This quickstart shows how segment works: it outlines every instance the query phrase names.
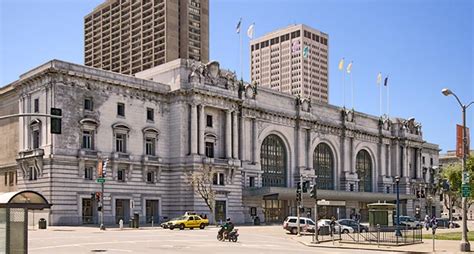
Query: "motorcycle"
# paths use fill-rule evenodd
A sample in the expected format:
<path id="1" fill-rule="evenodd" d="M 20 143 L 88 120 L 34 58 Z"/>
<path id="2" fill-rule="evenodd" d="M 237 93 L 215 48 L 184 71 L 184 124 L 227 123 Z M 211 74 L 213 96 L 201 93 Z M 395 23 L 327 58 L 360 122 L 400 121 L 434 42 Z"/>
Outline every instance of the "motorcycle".
<path id="1" fill-rule="evenodd" d="M 228 234 L 225 230 L 221 229 L 221 231 L 220 229 L 217 235 L 217 239 L 220 241 L 223 241 L 228 240 L 233 242 L 237 242 L 239 234 L 238 231 L 238 229 L 234 229 L 229 233 Z"/>

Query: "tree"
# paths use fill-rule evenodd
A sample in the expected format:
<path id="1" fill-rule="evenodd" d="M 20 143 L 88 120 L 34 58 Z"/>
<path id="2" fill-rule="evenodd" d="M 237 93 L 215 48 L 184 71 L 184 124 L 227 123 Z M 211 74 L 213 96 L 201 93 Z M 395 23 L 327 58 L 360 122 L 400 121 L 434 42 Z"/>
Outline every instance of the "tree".
<path id="1" fill-rule="evenodd" d="M 461 163 L 455 163 L 444 167 L 440 173 L 440 179 L 443 180 L 439 182 L 443 191 L 443 198 L 445 207 L 449 210 L 449 219 L 452 220 L 452 208 L 457 207 L 461 207 L 462 205 L 461 201 L 462 193 L 461 187 L 462 183 L 462 173 L 463 171 Z M 470 183 L 471 189 L 474 189 L 474 156 L 470 156 L 466 162 L 466 171 L 470 173 Z M 471 190 L 471 196 L 469 197 L 467 202 L 468 208 L 474 203 L 474 194 Z M 445 183 L 449 184 L 449 188 L 447 188 Z"/>
<path id="2" fill-rule="evenodd" d="M 202 167 L 200 171 L 195 171 L 188 176 L 188 180 L 189 184 L 193 187 L 193 191 L 202 198 L 204 202 L 208 208 L 211 214 L 213 214 L 213 221 L 216 225 L 216 220 L 214 212 L 216 192 L 213 188 L 213 176 L 215 172 L 209 167 Z"/>

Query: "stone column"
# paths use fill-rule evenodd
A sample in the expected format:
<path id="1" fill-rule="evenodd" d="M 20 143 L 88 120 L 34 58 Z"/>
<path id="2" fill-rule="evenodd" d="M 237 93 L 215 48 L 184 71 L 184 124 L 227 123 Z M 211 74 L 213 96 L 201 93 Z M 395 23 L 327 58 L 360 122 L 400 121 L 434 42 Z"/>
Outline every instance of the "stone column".
<path id="1" fill-rule="evenodd" d="M 258 133 L 257 126 L 257 122 L 255 118 L 253 118 L 252 121 L 252 139 L 251 143 L 252 149 L 251 148 L 252 154 L 252 161 L 255 165 L 257 162 L 257 131 Z"/>
<path id="2" fill-rule="evenodd" d="M 309 168 L 313 168 L 312 161 L 312 147 L 311 143 L 312 137 L 311 129 L 307 129 L 306 132 L 306 141 L 307 139 L 306 146 L 306 167 Z"/>
<path id="3" fill-rule="evenodd" d="M 232 156 L 233 158 L 237 159 L 239 158 L 238 149 L 238 122 L 237 111 L 234 111 L 233 114 L 232 129 L 233 127 L 232 136 L 232 145 L 233 143 Z"/>
<path id="4" fill-rule="evenodd" d="M 231 141 L 232 143 L 231 136 L 232 131 L 231 126 L 232 128 L 231 119 L 231 111 L 227 109 L 226 113 L 225 132 L 225 152 L 226 158 L 230 158 L 232 157 L 232 153 L 231 152 L 232 150 Z"/>
<path id="5" fill-rule="evenodd" d="M 200 106 L 199 125 L 199 154 L 201 155 L 205 155 L 205 129 L 206 125 L 205 120 L 206 115 L 205 114 L 205 107 L 202 103 Z"/>
<path id="6" fill-rule="evenodd" d="M 198 140 L 197 125 L 197 107 L 195 104 L 191 104 L 191 117 L 190 136 L 191 143 L 190 148 L 190 154 L 197 154 L 197 144 Z"/>

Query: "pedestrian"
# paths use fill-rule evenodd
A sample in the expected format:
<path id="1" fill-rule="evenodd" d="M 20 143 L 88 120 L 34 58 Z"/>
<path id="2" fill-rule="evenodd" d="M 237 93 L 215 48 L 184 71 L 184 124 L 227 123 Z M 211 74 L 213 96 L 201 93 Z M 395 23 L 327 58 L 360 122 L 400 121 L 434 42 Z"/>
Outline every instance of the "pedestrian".
<path id="1" fill-rule="evenodd" d="M 437 227 L 437 220 L 435 216 L 436 215 L 433 215 L 430 222 L 431 227 Z"/>
<path id="2" fill-rule="evenodd" d="M 426 230 L 429 230 L 430 224 L 430 220 L 429 215 L 425 215 L 424 223 L 425 225 Z"/>

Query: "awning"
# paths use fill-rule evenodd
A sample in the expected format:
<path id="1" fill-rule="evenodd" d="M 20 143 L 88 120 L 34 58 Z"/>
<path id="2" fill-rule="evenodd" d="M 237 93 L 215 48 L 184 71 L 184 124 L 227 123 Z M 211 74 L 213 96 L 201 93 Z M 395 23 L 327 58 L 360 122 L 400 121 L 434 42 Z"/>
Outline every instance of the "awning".
<path id="1" fill-rule="evenodd" d="M 372 202 L 385 201 L 396 201 L 396 194 L 381 193 L 371 192 L 355 192 L 332 190 L 322 190 L 318 189 L 317 193 L 318 199 L 334 200 L 349 201 Z M 264 187 L 260 188 L 244 189 L 243 192 L 243 196 L 252 197 L 260 197 L 263 199 L 296 200 L 296 188 L 276 187 Z M 415 195 L 400 194 L 400 200 L 407 200 L 416 199 Z M 308 193 L 303 193 L 303 199 L 306 200 L 311 199 L 310 194 Z"/>
<path id="2" fill-rule="evenodd" d="M 37 192 L 28 190 L 23 191 L 11 192 L 4 193 L 0 193 L 0 208 L 18 208 L 39 209 L 49 208 L 52 206 L 48 202 L 44 197 L 44 196 Z"/>

